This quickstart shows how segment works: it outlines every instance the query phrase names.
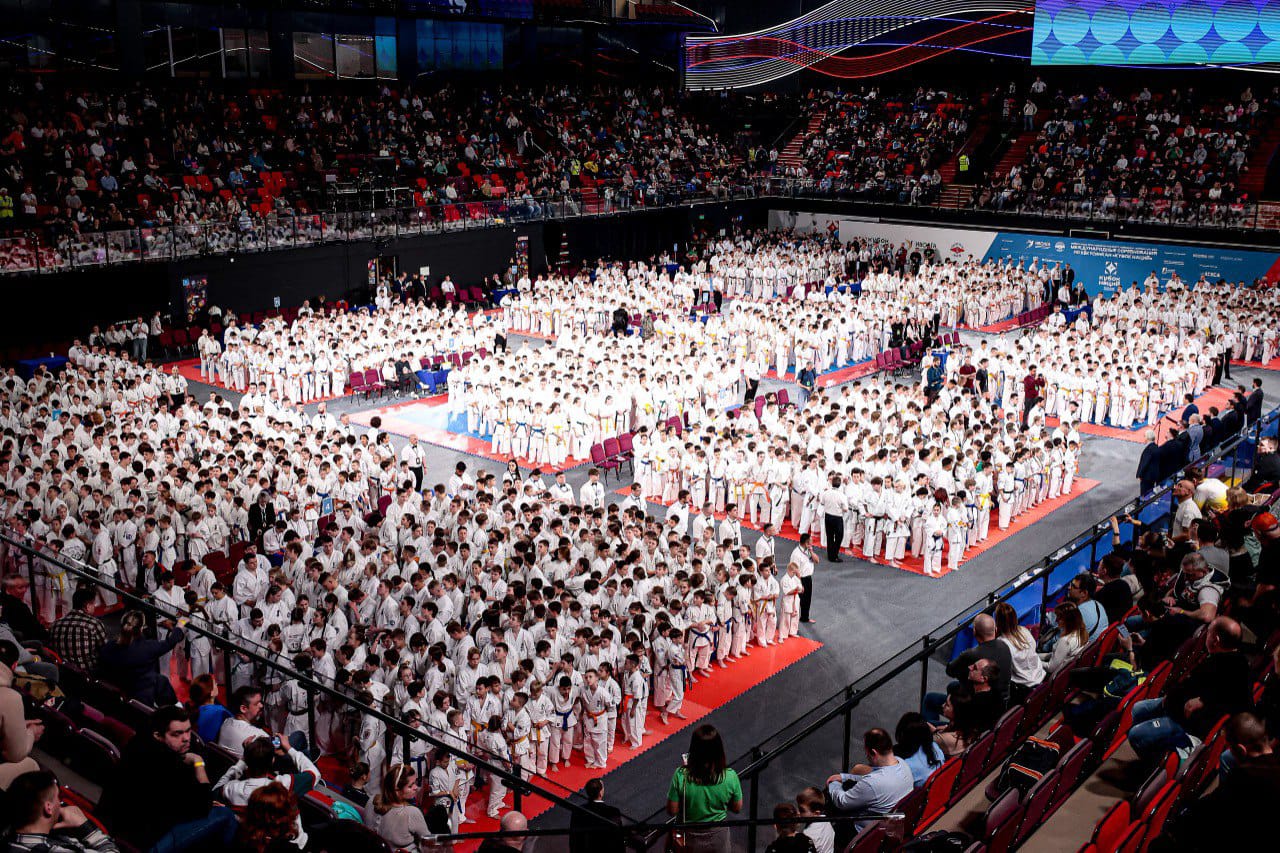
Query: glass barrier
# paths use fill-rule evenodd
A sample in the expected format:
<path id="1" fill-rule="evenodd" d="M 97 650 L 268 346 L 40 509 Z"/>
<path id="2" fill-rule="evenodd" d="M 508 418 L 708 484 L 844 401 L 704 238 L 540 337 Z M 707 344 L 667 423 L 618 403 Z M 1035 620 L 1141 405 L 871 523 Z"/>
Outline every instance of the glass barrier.
<path id="1" fill-rule="evenodd" d="M 741 181 L 715 180 L 706 185 L 598 182 L 584 191 L 549 197 L 515 197 L 337 213 L 299 214 L 272 211 L 264 217 L 244 212 L 236 221 L 180 224 L 68 236 L 55 240 L 56 250 L 41 254 L 38 264 L 12 240 L 9 264 L 0 263 L 0 272 L 25 273 L 212 254 L 283 249 L 339 241 L 369 240 L 495 227 L 512 223 L 609 215 L 630 210 L 763 197 L 855 201 L 904 209 L 903 215 L 934 203 L 930 194 L 912 201 L 901 190 L 856 188 L 824 179 L 761 176 Z M 1189 228 L 1248 230 L 1260 227 L 1258 205 L 1250 203 L 1219 203 L 1186 204 L 1143 200 L 1110 205 L 1050 203 L 1050 208 L 986 205 L 967 209 L 993 214 L 1016 214 L 1091 225 L 1155 224 Z"/>
<path id="2" fill-rule="evenodd" d="M 25 237 L 0 239 L 0 272 L 25 273 L 40 271 L 42 265 L 38 244 L 34 240 Z"/>

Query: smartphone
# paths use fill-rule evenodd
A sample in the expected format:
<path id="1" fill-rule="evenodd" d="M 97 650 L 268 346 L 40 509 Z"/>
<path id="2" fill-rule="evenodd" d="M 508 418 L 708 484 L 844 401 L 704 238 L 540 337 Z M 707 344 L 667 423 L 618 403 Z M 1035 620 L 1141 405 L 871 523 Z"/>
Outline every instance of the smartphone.
<path id="1" fill-rule="evenodd" d="M 689 754 L 687 752 L 682 754 L 682 765 L 687 767 Z"/>
<path id="2" fill-rule="evenodd" d="M 278 736 L 273 736 L 271 740 L 272 746 L 276 749 L 280 749 L 282 744 L 281 738 Z"/>

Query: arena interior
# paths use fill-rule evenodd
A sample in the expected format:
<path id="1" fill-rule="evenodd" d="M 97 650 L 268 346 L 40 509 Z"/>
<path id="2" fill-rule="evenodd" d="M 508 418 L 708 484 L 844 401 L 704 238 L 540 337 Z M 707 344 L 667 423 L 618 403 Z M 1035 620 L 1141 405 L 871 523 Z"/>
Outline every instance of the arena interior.
<path id="1" fill-rule="evenodd" d="M 1280 414 L 1280 4 L 1254 0 L 935 0 L 909 5 L 890 0 L 0 0 L 0 274 L 13 302 L 0 317 L 0 516 L 0 819 L 10 851 L 753 852 L 1261 850 L 1276 843 L 1269 813 L 1280 795 Z"/>

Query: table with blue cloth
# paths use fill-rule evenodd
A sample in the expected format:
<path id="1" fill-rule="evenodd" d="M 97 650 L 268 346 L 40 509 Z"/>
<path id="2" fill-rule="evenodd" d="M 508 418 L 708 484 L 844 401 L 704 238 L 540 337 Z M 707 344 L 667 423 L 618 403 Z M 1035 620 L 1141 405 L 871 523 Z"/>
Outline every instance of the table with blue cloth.
<path id="1" fill-rule="evenodd" d="M 1065 309 L 1063 313 L 1065 319 L 1068 324 L 1074 323 L 1081 314 L 1087 314 L 1092 320 L 1092 305 L 1087 303 L 1082 305 Z"/>
<path id="2" fill-rule="evenodd" d="M 68 358 L 64 356 L 53 356 L 49 357 L 22 360 L 17 363 L 18 372 L 25 379 L 32 379 L 39 367 L 43 366 L 56 373 L 64 369 L 68 363 Z"/>
<path id="3" fill-rule="evenodd" d="M 504 298 L 508 296 L 517 295 L 519 294 L 518 289 L 510 288 L 512 289 L 506 289 L 494 290 L 491 295 L 492 303 L 496 306 L 500 306 Z"/>

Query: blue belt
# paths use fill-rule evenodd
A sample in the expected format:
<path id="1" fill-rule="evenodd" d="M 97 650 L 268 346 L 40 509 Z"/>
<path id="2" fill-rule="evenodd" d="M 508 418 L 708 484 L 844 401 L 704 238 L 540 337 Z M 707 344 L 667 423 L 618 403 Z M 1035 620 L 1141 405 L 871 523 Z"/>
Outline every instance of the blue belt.
<path id="1" fill-rule="evenodd" d="M 573 715 L 572 709 L 565 712 L 560 712 L 553 709 L 552 713 L 560 717 L 561 717 L 561 725 L 562 731 L 567 731 L 569 727 L 568 722 L 569 718 Z"/>

